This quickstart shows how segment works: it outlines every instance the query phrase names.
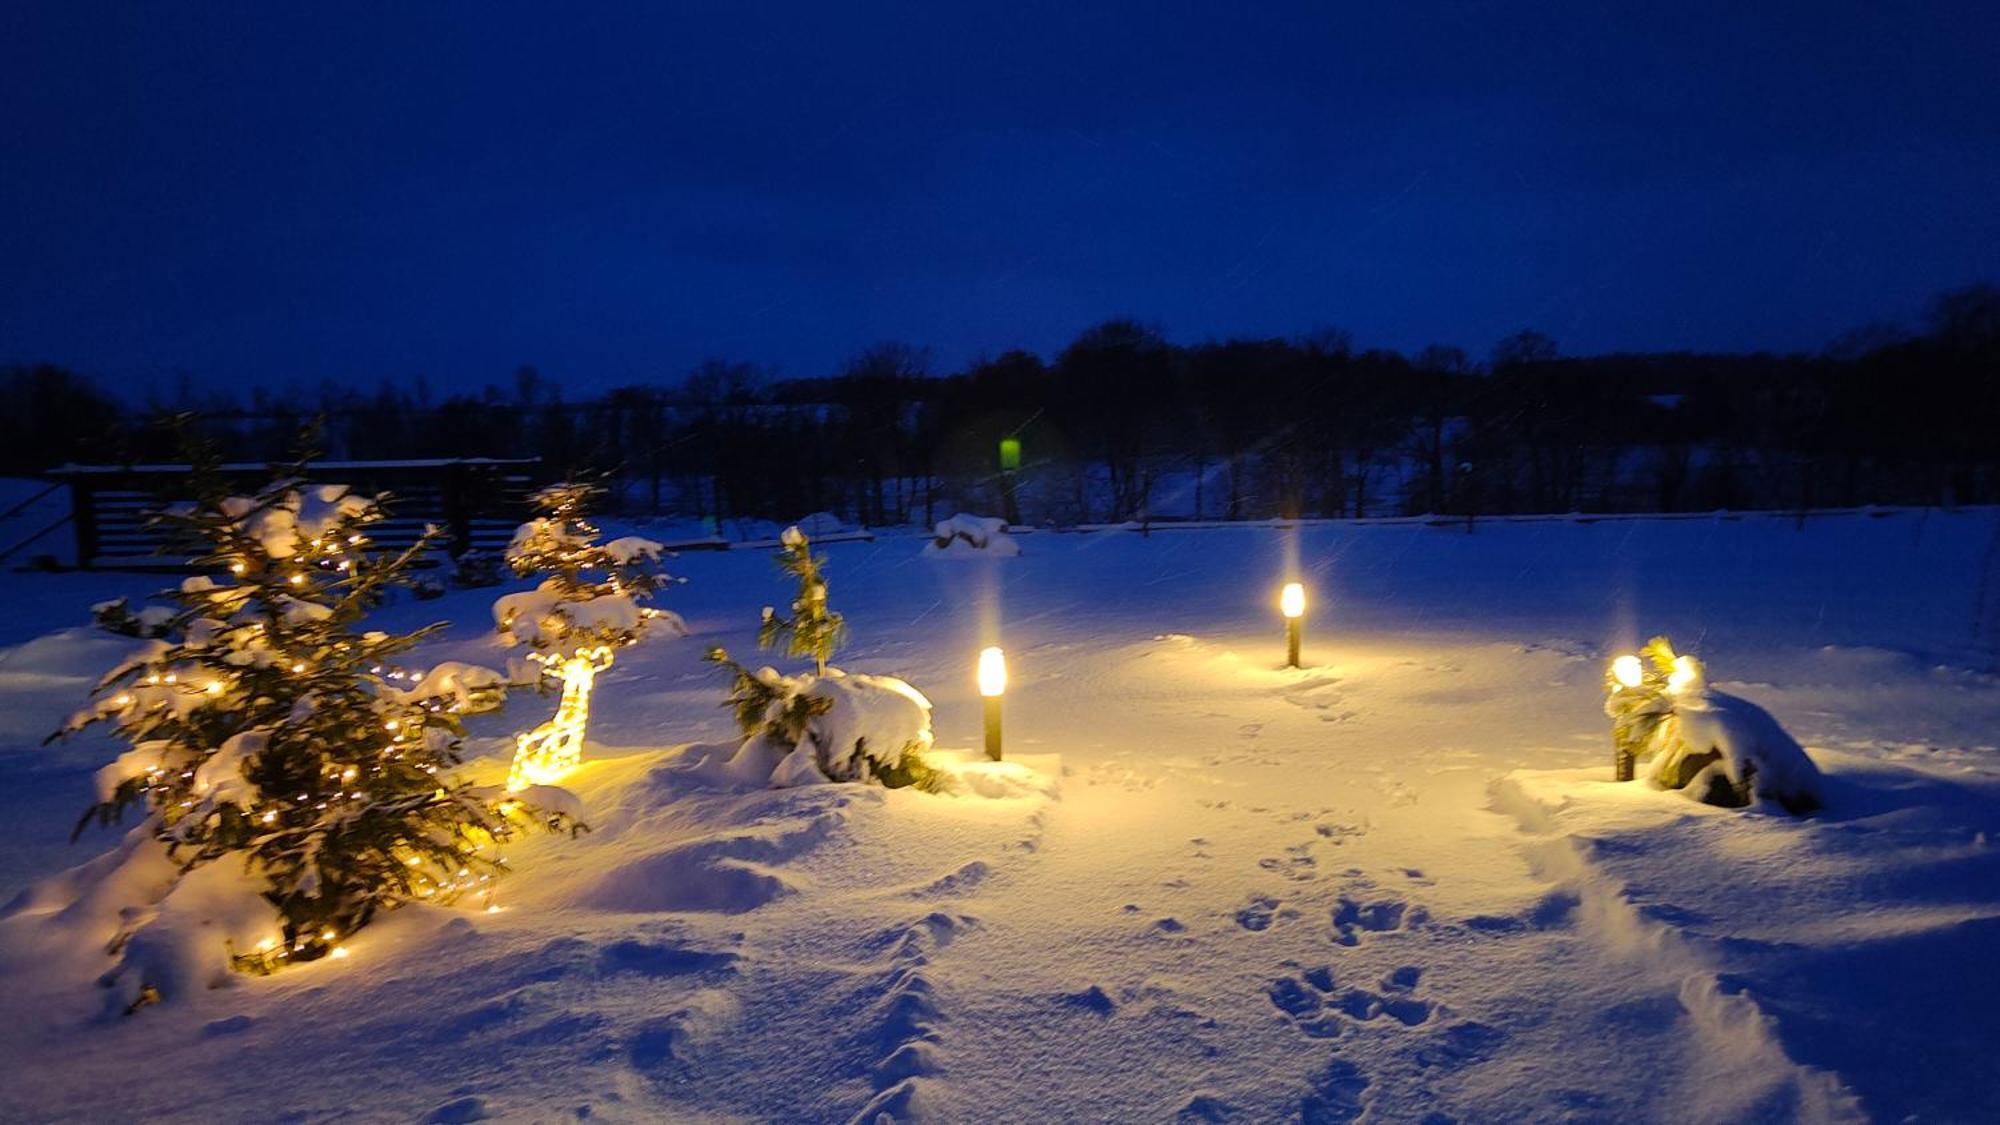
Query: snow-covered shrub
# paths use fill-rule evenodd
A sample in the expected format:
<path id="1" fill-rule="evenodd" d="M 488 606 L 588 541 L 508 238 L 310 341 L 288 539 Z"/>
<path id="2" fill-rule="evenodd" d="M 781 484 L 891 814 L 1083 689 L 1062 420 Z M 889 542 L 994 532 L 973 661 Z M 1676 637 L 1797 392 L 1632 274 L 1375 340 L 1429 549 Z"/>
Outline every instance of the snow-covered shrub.
<path id="1" fill-rule="evenodd" d="M 98 774 L 98 801 L 77 826 L 113 822 L 135 806 L 147 814 L 137 837 L 161 846 L 130 852 L 135 861 L 163 849 L 175 872 L 152 900 L 127 904 L 126 927 L 109 942 L 135 970 L 129 990 L 135 1003 L 157 996 L 170 981 L 149 978 L 133 954 L 158 944 L 143 932 L 178 916 L 184 935 L 203 931 L 198 904 L 228 898 L 229 877 L 195 872 L 215 864 L 255 887 L 264 905 L 262 936 L 234 950 L 237 967 L 259 971 L 323 956 L 385 908 L 413 899 L 446 900 L 505 872 L 492 849 L 527 825 L 565 826 L 566 816 L 537 816 L 530 805 L 457 778 L 462 715 L 499 705 L 502 678 L 491 670 L 453 663 L 422 677 L 395 669 L 392 662 L 439 626 L 398 634 L 361 629 L 365 611 L 387 587 L 407 583 L 413 562 L 434 543 L 430 535 L 399 554 L 372 551 L 365 528 L 383 516 L 380 502 L 337 485 L 306 486 L 282 480 L 246 497 L 204 485 L 204 499 L 161 514 L 209 551 L 195 564 L 222 577 L 190 576 L 171 592 L 164 637 L 145 642 L 101 679 L 89 704 L 52 738 L 104 723 L 130 748 Z"/>
<path id="2" fill-rule="evenodd" d="M 754 771 L 780 787 L 835 781 L 875 782 L 894 789 L 909 785 L 930 788 L 933 774 L 923 757 L 933 744 L 930 701 L 902 679 L 847 673 L 831 667 L 825 673 L 784 676 L 768 666 L 753 671 L 733 662 L 718 648 L 709 657 L 733 672 L 730 704 L 746 737 L 738 762 L 757 763 Z"/>
<path id="3" fill-rule="evenodd" d="M 161 606 L 149 606 L 133 613 L 126 598 L 120 597 L 93 605 L 90 609 L 93 623 L 106 631 L 132 637 L 151 639 L 166 636 L 174 618 L 173 609 Z"/>
<path id="4" fill-rule="evenodd" d="M 833 513 L 825 511 L 817 511 L 797 520 L 795 524 L 804 534 L 814 537 L 822 537 L 850 532 L 854 529 L 838 516 Z"/>
<path id="5" fill-rule="evenodd" d="M 932 787 L 936 774 L 923 760 L 932 743 L 929 700 L 909 684 L 897 678 L 846 673 L 828 664 L 845 635 L 844 619 L 828 605 L 826 582 L 805 534 L 795 526 L 783 532 L 779 564 L 798 584 L 790 617 L 780 617 L 771 606 L 764 609 L 758 640 L 761 648 L 784 646 L 790 656 L 814 659 L 815 672 L 789 677 L 768 666 L 753 670 L 735 661 L 720 647 L 709 650 L 707 659 L 732 673 L 729 705 L 745 738 L 738 759 L 755 760 L 755 771 L 782 786 L 834 781 L 874 782 L 890 787 Z"/>
<path id="6" fill-rule="evenodd" d="M 658 621 L 684 633 L 685 627 L 676 614 L 643 605 L 659 589 L 677 580 L 658 569 L 666 553 L 660 543 L 633 536 L 599 543 L 600 531 L 585 518 L 588 505 L 603 491 L 590 483 L 567 482 L 542 489 L 532 498 L 544 514 L 520 525 L 507 551 L 507 561 L 517 575 L 547 575 L 533 590 L 502 596 L 492 607 L 496 625 L 504 642 L 532 647 L 529 659 L 543 665 L 542 683 L 552 679 L 561 684 L 561 699 L 553 719 L 520 737 L 508 787 L 557 780 L 580 761 L 595 674 L 610 666 L 616 649 L 638 642 Z"/>
<path id="7" fill-rule="evenodd" d="M 934 538 L 924 549 L 926 556 L 981 555 L 991 557 L 1011 557 L 1019 554 L 1019 545 L 1007 532 L 1008 522 L 996 517 L 983 517 L 960 513 L 938 523 L 934 526 Z"/>
<path id="8" fill-rule="evenodd" d="M 1665 788 L 1685 791 L 1707 804 L 1741 808 L 1757 800 L 1771 801 L 1797 815 L 1818 809 L 1822 802 L 1820 774 L 1801 746 L 1767 711 L 1749 701 L 1708 687 L 1702 663 L 1690 655 L 1675 653 L 1666 638 L 1656 638 L 1646 646 L 1644 661 L 1625 657 L 1607 673 L 1605 710 L 1614 723 L 1614 740 L 1620 749 L 1647 764 L 1646 778 Z"/>
<path id="9" fill-rule="evenodd" d="M 500 585 L 506 579 L 506 568 L 504 560 L 499 556 L 475 548 L 468 550 L 453 560 L 451 579 L 452 583 L 462 588 L 480 588 Z"/>

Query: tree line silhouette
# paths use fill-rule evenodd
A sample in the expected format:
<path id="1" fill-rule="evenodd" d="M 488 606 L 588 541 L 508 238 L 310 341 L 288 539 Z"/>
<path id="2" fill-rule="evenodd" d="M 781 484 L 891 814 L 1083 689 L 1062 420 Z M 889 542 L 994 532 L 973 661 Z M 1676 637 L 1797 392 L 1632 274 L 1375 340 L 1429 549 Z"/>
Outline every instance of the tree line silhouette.
<path id="1" fill-rule="evenodd" d="M 1346 333 L 1325 329 L 1297 337 L 1175 345 L 1147 324 L 1115 319 L 1088 329 L 1050 360 L 1017 349 L 948 374 L 933 371 L 926 351 L 896 342 L 871 346 L 828 377 L 771 379 L 749 364 L 714 359 L 676 380 L 626 386 L 576 401 L 529 366 L 507 386 L 437 395 L 420 381 L 231 396 L 186 386 L 168 401 L 126 404 L 80 374 L 50 365 L 15 366 L 0 373 L 0 473 L 34 476 L 66 462 L 110 464 L 174 460 L 175 439 L 159 421 L 191 413 L 232 460 L 283 460 L 303 423 L 319 417 L 330 458 L 541 457 L 551 473 L 585 469 L 610 475 L 625 510 L 718 519 L 790 518 L 821 509 L 870 526 L 932 521 L 964 508 L 1054 524 L 1157 519 L 1850 507 L 1868 504 L 1950 505 L 2000 502 L 2000 289 L 1980 284 L 1938 297 L 1921 332 L 1865 329 L 1816 354 L 1614 354 L 1565 358 L 1550 338 L 1528 330 L 1501 341 L 1481 363 L 1457 347 L 1428 347 L 1412 355 L 1354 347 Z M 1010 436 L 1023 450 L 1018 472 L 1002 472 L 997 449 Z"/>

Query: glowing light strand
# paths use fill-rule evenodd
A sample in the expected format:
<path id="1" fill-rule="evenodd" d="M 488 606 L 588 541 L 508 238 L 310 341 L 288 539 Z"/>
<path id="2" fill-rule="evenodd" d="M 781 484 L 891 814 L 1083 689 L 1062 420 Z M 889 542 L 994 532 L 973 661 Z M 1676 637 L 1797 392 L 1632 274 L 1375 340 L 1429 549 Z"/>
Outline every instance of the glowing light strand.
<path id="1" fill-rule="evenodd" d="M 596 646 L 565 657 L 532 653 L 530 658 L 538 661 L 561 680 L 561 696 L 553 718 L 517 738 L 517 748 L 506 787 L 511 793 L 529 785 L 552 784 L 569 774 L 581 762 L 583 742 L 588 722 L 590 699 L 596 675 L 612 665 L 614 653 L 610 646 Z"/>

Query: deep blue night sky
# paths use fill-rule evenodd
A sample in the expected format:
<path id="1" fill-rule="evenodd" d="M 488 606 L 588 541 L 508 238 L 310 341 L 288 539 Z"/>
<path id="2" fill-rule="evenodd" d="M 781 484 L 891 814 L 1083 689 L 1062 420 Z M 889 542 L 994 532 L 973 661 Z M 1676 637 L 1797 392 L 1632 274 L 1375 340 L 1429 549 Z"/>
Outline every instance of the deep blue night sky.
<path id="1" fill-rule="evenodd" d="M 53 360 L 142 388 L 185 369 L 204 381 L 291 383 L 427 375 L 434 387 L 504 381 L 524 361 L 586 389 L 677 376 L 706 355 L 749 360 L 793 376 L 831 371 L 859 347 L 887 337 L 933 347 L 940 370 L 1017 345 L 1050 354 L 1091 322 L 1132 314 L 1183 340 L 1344 326 L 1364 345 L 1460 344 L 1477 353 L 1524 325 L 1554 334 L 1564 351 L 1810 348 L 1871 319 L 1914 320 L 1937 290 L 2000 275 L 2000 4 L 1828 3 L 1336 5 L 828 4 L 558 6 L 8 3 L 0 21 L 0 361 Z"/>

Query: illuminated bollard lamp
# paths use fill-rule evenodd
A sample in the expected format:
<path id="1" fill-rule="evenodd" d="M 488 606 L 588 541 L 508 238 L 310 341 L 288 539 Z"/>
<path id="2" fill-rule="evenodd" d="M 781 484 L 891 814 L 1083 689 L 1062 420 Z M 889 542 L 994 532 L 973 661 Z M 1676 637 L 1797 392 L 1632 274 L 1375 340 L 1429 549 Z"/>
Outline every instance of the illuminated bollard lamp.
<path id="1" fill-rule="evenodd" d="M 1640 706 L 1612 709 L 1614 704 L 1638 702 L 1629 694 L 1640 689 L 1644 680 L 1644 669 L 1637 655 L 1628 654 L 1617 657 L 1610 666 L 1607 681 L 1608 698 L 1607 709 L 1613 710 L 1614 780 L 1622 782 L 1634 780 L 1638 749 L 1650 735 L 1658 720 L 1654 718 L 1645 724 L 1643 732 L 1638 730 L 1636 720 L 1642 712 Z"/>
<path id="2" fill-rule="evenodd" d="M 1676 699 L 1697 683 L 1700 673 L 1692 658 L 1674 653 L 1665 638 L 1657 638 L 1645 648 L 1652 667 L 1637 654 L 1621 655 L 1612 661 L 1606 674 L 1606 713 L 1613 719 L 1614 779 L 1621 782 L 1634 780 L 1637 760 L 1657 751 L 1661 728 L 1674 714 Z"/>
<path id="3" fill-rule="evenodd" d="M 1281 611 L 1286 620 L 1287 652 L 1287 666 L 1298 669 L 1301 665 L 1301 646 L 1302 618 L 1305 608 L 1305 593 L 1301 583 L 1293 582 L 1285 585 L 1281 590 L 1280 603 Z"/>
<path id="4" fill-rule="evenodd" d="M 1002 760 L 1002 698 L 1007 684 L 1007 670 L 1003 650 L 996 646 L 983 649 L 979 654 L 977 668 L 977 683 L 983 703 L 985 752 L 990 760 L 998 761 Z"/>

